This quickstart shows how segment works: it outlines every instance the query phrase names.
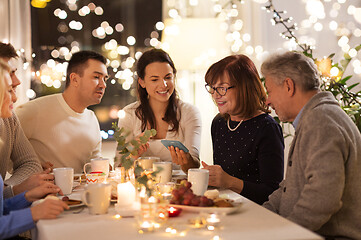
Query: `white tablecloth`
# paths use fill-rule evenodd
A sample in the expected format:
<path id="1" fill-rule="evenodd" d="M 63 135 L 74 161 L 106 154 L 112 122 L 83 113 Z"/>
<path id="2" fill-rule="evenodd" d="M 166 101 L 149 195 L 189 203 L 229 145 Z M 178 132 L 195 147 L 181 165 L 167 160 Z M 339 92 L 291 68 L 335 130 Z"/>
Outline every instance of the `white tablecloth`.
<path id="1" fill-rule="evenodd" d="M 66 211 L 54 220 L 40 220 L 37 224 L 37 228 L 33 232 L 33 238 L 39 240 L 45 240 L 84 239 L 89 240 L 122 239 L 128 240 L 141 238 L 146 239 L 199 239 L 250 239 L 254 240 L 261 239 L 289 240 L 294 239 L 321 239 L 323 238 L 310 231 L 272 212 L 244 198 L 244 203 L 239 213 L 222 217 L 221 227 L 213 231 L 210 231 L 204 228 L 200 229 L 189 228 L 188 219 L 196 217 L 197 213 L 182 212 L 180 216 L 169 219 L 167 224 L 177 229 L 177 233 L 173 235 L 163 230 L 159 230 L 152 233 L 147 233 L 140 235 L 137 230 L 136 222 L 134 218 L 124 218 L 116 219 L 114 206 L 111 206 L 107 215 L 90 215 L 88 209 L 84 209 L 80 214 L 73 214 L 74 209 Z M 220 194 L 228 194 L 229 198 L 234 199 L 241 197 L 241 196 L 229 190 L 223 190 Z M 183 232 L 181 236 L 179 232 Z"/>

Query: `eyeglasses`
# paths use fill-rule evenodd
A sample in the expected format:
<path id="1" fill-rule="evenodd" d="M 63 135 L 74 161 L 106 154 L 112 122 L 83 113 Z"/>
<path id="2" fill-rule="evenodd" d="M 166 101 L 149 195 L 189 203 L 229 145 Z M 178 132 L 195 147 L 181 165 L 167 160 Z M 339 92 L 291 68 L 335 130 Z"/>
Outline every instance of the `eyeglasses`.
<path id="1" fill-rule="evenodd" d="M 207 84 L 206 83 L 205 87 L 207 91 L 211 94 L 212 94 L 216 91 L 220 96 L 225 96 L 227 92 L 227 90 L 228 90 L 235 87 L 236 86 L 224 87 L 213 87 Z"/>

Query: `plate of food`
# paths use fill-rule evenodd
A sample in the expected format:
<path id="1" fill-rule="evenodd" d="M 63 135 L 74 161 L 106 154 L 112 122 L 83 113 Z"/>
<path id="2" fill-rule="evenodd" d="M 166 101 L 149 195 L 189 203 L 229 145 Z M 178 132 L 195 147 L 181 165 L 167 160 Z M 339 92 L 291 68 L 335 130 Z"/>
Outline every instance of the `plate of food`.
<path id="1" fill-rule="evenodd" d="M 227 214 L 231 214 L 236 212 L 239 211 L 242 206 L 242 202 L 239 202 L 228 199 L 224 199 L 220 198 L 220 199 L 214 201 L 214 205 L 212 206 L 193 206 L 185 205 L 171 204 L 169 205 L 177 208 L 181 208 L 183 211 L 188 212 L 194 212 L 198 213 L 202 212 L 211 213 L 217 213 L 221 214 L 222 213 Z"/>
<path id="2" fill-rule="evenodd" d="M 113 203 L 116 203 L 117 201 L 117 196 L 111 195 L 111 200 L 109 200 Z"/>
<path id="3" fill-rule="evenodd" d="M 60 200 L 63 201 L 71 208 L 79 207 L 84 205 L 84 203 L 82 201 L 74 199 L 69 199 L 69 197 L 63 196 L 57 196 L 49 195 L 43 199 L 38 200 L 34 202 L 33 202 L 32 206 L 38 205 L 39 204 L 48 199 Z"/>
<path id="4" fill-rule="evenodd" d="M 85 182 L 86 178 L 87 177 L 83 174 L 74 174 L 74 182 Z"/>
<path id="5" fill-rule="evenodd" d="M 64 196 L 60 196 L 59 199 L 66 203 L 69 207 L 70 208 L 75 208 L 77 207 L 84 206 L 84 203 L 80 200 L 73 199 L 69 199 L 69 197 Z"/>
<path id="6" fill-rule="evenodd" d="M 191 212 L 199 212 L 216 213 L 220 213 L 229 214 L 237 212 L 242 206 L 242 202 L 241 198 L 236 200 L 225 198 L 219 195 L 219 191 L 216 189 L 212 190 L 208 190 L 203 196 L 199 196 L 195 195 L 191 189 L 191 183 L 186 181 L 182 181 L 178 187 L 172 191 L 172 198 L 170 202 L 170 206 L 180 208 L 184 211 Z"/>

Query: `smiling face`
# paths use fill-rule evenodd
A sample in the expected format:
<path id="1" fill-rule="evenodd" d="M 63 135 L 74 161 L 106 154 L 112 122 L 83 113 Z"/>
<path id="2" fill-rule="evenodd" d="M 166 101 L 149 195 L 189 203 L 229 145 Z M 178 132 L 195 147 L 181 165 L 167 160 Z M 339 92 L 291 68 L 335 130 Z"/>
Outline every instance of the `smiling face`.
<path id="1" fill-rule="evenodd" d="M 271 77 L 270 75 L 265 77 L 265 86 L 267 90 L 268 95 L 267 99 L 266 104 L 274 109 L 280 120 L 285 122 L 290 121 L 291 123 L 294 119 L 296 117 L 292 115 L 290 109 L 292 109 L 292 106 L 289 106 L 290 98 L 289 100 L 288 95 L 287 86 L 284 80 L 281 85 L 276 85 L 276 80 L 272 75 Z"/>
<path id="2" fill-rule="evenodd" d="M 13 58 L 3 58 L 4 61 L 8 64 L 10 68 L 10 72 L 11 84 L 13 90 L 12 93 L 12 100 L 14 104 L 17 100 L 16 91 L 17 86 L 21 84 L 21 83 L 16 74 L 17 68 L 17 59 Z"/>
<path id="3" fill-rule="evenodd" d="M 237 96 L 236 92 L 238 88 L 234 87 L 227 90 L 226 94 L 222 97 L 216 90 L 212 95 L 212 96 L 214 100 L 217 105 L 218 109 L 221 114 L 228 114 L 230 115 L 232 120 L 237 120 L 237 112 L 239 112 L 238 105 Z M 218 87 L 222 87 L 227 88 L 233 86 L 230 82 L 229 78 L 226 74 L 221 78 L 216 81 L 216 82 L 212 87 L 216 88 Z"/>
<path id="4" fill-rule="evenodd" d="M 13 100 L 14 92 L 12 86 L 12 81 L 10 76 L 9 73 L 6 72 L 4 76 L 4 79 L 0 81 L 5 81 L 5 86 L 3 103 L 1 107 L 1 118 L 8 118 L 12 116 L 13 104 Z"/>
<path id="5" fill-rule="evenodd" d="M 106 86 L 106 82 L 108 78 L 107 69 L 105 65 L 101 62 L 93 59 L 89 59 L 81 75 L 75 73 L 71 73 L 77 75 L 76 80 L 74 83 L 77 89 L 80 100 L 85 107 L 92 105 L 99 104 L 104 94 Z"/>
<path id="6" fill-rule="evenodd" d="M 165 62 L 153 62 L 146 66 L 144 79 L 139 78 L 138 82 L 142 88 L 145 88 L 148 94 L 150 103 L 155 102 L 167 103 L 170 97 L 174 91 L 174 80 L 175 76 L 172 68 L 169 63 Z"/>

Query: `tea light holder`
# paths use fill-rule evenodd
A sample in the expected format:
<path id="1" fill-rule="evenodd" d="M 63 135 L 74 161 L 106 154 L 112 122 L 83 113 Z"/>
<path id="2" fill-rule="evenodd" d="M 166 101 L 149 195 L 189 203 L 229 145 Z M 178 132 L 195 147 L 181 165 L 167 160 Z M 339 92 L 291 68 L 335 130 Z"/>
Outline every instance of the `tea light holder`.
<path id="1" fill-rule="evenodd" d="M 206 225 L 208 230 L 214 230 L 216 228 L 220 227 L 221 221 L 221 220 L 218 214 L 214 213 L 209 214 L 205 219 L 206 223 Z"/>
<path id="2" fill-rule="evenodd" d="M 153 196 L 148 197 L 145 191 L 145 188 L 143 188 L 140 193 L 139 198 L 140 196 L 140 203 L 141 203 L 139 212 L 136 216 L 136 220 L 138 225 L 139 233 L 153 232 L 153 231 L 161 225 L 157 221 L 159 218 L 159 214 L 157 210 L 158 204 L 158 199 L 157 199 Z"/>
<path id="3" fill-rule="evenodd" d="M 161 224 L 168 220 L 169 214 L 168 209 L 168 205 L 163 203 L 158 203 L 157 210 L 157 222 Z"/>
<path id="4" fill-rule="evenodd" d="M 182 210 L 181 208 L 169 207 L 168 210 L 168 216 L 171 217 L 175 217 L 179 216 L 182 211 Z"/>
<path id="5" fill-rule="evenodd" d="M 138 222 L 139 233 L 143 233 L 152 232 L 154 231 L 154 222 L 150 220 L 143 220 Z"/>
<path id="6" fill-rule="evenodd" d="M 191 227 L 194 228 L 198 229 L 203 228 L 206 226 L 206 222 L 204 217 L 202 217 L 202 213 L 201 215 L 194 218 L 189 219 L 188 221 Z"/>
<path id="7" fill-rule="evenodd" d="M 172 190 L 174 189 L 175 185 L 175 183 L 171 182 L 167 182 L 169 183 L 160 183 L 156 184 L 157 191 L 158 191 L 162 198 L 162 200 L 169 201 L 172 197 Z"/>

